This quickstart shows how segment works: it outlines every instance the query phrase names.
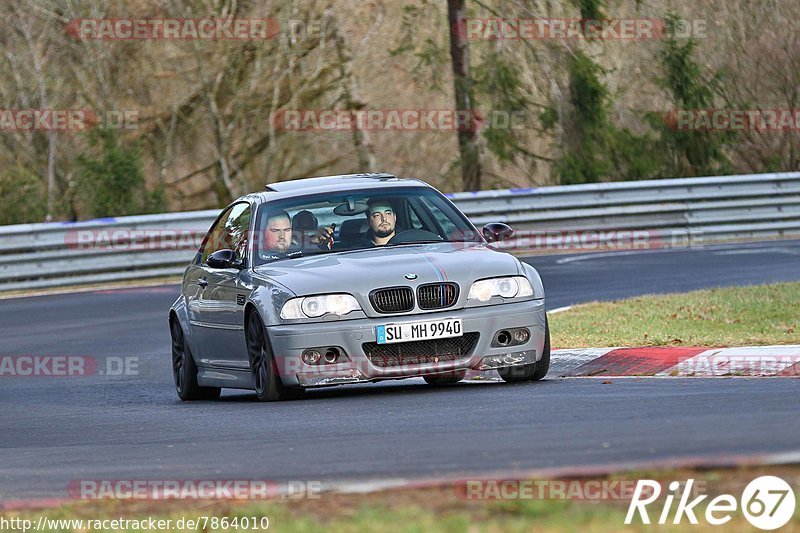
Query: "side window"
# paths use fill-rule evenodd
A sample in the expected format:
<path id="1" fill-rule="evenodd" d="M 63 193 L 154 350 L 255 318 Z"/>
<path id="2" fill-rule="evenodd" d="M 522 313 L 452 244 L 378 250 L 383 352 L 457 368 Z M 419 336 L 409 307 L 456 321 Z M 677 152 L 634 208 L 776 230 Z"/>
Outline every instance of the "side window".
<path id="1" fill-rule="evenodd" d="M 215 251 L 225 248 L 218 245 L 222 240 L 225 233 L 225 223 L 230 214 L 231 210 L 230 208 L 221 215 L 212 228 L 211 228 L 204 241 L 200 256 L 199 264 L 205 264 L 209 255 Z"/>
<path id="2" fill-rule="evenodd" d="M 205 264 L 209 255 L 219 250 L 226 249 L 233 249 L 239 258 L 245 259 L 249 239 L 250 207 L 247 203 L 238 203 L 231 207 L 219 220 L 217 224 L 210 232 L 201 255 L 201 264 Z"/>

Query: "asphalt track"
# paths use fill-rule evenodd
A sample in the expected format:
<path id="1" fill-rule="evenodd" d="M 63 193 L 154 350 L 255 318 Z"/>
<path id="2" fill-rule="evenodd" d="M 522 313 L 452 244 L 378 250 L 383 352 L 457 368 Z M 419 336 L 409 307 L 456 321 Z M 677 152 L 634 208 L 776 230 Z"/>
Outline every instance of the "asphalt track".
<path id="1" fill-rule="evenodd" d="M 176 286 L 43 296 L 0 301 L 1 355 L 82 355 L 99 357 L 138 357 L 138 375 L 61 378 L 0 377 L 0 501 L 66 496 L 69 481 L 85 479 L 187 480 L 192 479 L 374 480 L 486 475 L 499 472 L 720 456 L 786 453 L 800 451 L 800 379 L 616 379 L 609 385 L 597 379 L 552 379 L 530 384 L 462 384 L 442 389 L 429 388 L 420 379 L 312 391 L 306 401 L 260 404 L 247 392 L 226 391 L 219 402 L 179 403 L 172 387 L 166 313 L 177 292 Z M 528 259 L 543 275 L 550 309 L 592 300 L 607 300 L 648 293 L 680 292 L 698 288 L 800 280 L 800 241 L 778 242 L 681 250 L 540 257 Z"/>

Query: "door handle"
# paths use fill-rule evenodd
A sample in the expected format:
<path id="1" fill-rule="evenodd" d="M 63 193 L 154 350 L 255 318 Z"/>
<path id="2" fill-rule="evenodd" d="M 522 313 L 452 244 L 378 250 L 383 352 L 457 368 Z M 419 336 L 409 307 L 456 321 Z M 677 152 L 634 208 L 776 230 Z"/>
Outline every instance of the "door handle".
<path id="1" fill-rule="evenodd" d="M 201 287 L 207 287 L 208 285 L 208 281 L 202 278 L 197 280 L 197 285 L 199 285 Z"/>

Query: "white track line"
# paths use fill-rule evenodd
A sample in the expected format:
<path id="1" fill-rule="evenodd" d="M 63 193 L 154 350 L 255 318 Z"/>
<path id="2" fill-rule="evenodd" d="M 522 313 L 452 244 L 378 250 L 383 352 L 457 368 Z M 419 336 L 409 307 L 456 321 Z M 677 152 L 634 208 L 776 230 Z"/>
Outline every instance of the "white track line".
<path id="1" fill-rule="evenodd" d="M 164 286 L 175 286 L 181 283 L 180 279 L 176 278 L 175 280 L 154 282 L 137 284 L 123 284 L 101 285 L 85 287 L 80 287 L 76 286 L 61 289 L 45 290 L 34 292 L 28 292 L 20 294 L 4 294 L 0 293 L 0 300 L 11 299 L 57 295 L 87 293 L 91 292 L 130 289 L 150 288 Z"/>

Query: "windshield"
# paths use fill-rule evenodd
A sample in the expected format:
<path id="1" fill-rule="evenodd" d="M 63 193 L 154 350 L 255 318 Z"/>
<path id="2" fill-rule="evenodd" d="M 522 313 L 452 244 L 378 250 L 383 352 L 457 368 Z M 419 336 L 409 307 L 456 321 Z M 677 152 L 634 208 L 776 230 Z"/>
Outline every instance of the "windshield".
<path id="1" fill-rule="evenodd" d="M 463 214 L 439 193 L 429 188 L 403 187 L 311 195 L 263 204 L 259 209 L 255 229 L 254 266 L 281 259 L 378 247 L 441 242 L 481 242 L 481 238 Z"/>

